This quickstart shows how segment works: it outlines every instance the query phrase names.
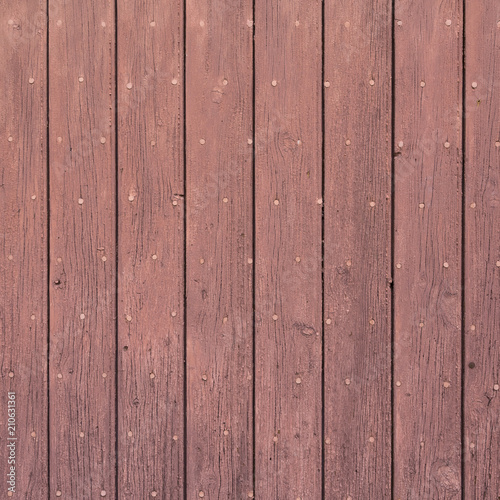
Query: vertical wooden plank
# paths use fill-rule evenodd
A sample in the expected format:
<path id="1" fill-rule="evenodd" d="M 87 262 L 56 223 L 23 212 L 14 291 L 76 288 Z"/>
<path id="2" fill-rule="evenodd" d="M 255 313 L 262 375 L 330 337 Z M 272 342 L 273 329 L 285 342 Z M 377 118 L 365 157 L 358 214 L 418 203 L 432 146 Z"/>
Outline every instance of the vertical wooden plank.
<path id="1" fill-rule="evenodd" d="M 395 140 L 394 304 L 394 498 L 423 498 L 458 499 L 461 491 L 461 306 L 462 116 L 462 3 L 458 0 L 410 2 L 395 0 Z"/>
<path id="2" fill-rule="evenodd" d="M 49 37 L 50 201 L 50 431 L 50 491 L 51 497 L 82 498 L 115 497 L 115 264 L 115 153 L 114 124 L 115 52 L 114 1 L 95 2 L 90 0 L 49 1 Z"/>
<path id="3" fill-rule="evenodd" d="M 464 345 L 465 349 L 464 386 L 464 498 L 473 500 L 498 497 L 500 490 L 500 443 L 498 437 L 500 422 L 500 340 L 499 336 L 500 314 L 500 234 L 498 225 L 500 218 L 500 4 L 493 0 L 478 3 L 468 0 L 466 4 L 465 69 L 465 123 L 466 127 L 465 160 L 465 197 L 464 286 Z"/>
<path id="4" fill-rule="evenodd" d="M 14 3 L 2 0 L 0 4 L 1 17 L 0 40 L 1 73 L 0 126 L 0 241 L 1 248 L 0 265 L 0 328 L 1 394 L 0 432 L 2 447 L 0 454 L 0 473 L 2 480 L 2 496 L 10 495 L 28 499 L 47 497 L 48 443 L 47 413 L 48 409 L 47 376 L 47 261 L 48 245 L 47 222 L 47 138 L 46 134 L 47 28 L 45 3 L 38 0 L 21 0 Z"/>
<path id="5" fill-rule="evenodd" d="M 318 2 L 255 0 L 256 115 L 255 200 L 256 222 L 256 284 L 256 374 L 255 389 L 256 411 L 256 497 L 261 498 L 321 498 L 322 368 L 322 143 L 322 5 Z"/>
<path id="6" fill-rule="evenodd" d="M 118 146 L 119 270 L 118 351 L 119 366 L 118 429 L 118 498 L 183 498 L 184 378 L 184 177 L 183 150 L 183 4 L 180 0 L 163 5 L 153 0 L 119 0 L 118 5 Z"/>
<path id="7" fill-rule="evenodd" d="M 390 271 L 391 249 L 390 242 L 391 220 L 391 63 L 392 31 L 391 2 L 387 0 L 358 1 L 333 0 L 325 2 L 325 125 L 324 314 L 325 328 L 324 385 L 325 405 L 324 416 L 325 498 L 391 498 L 391 308 Z"/>
<path id="8" fill-rule="evenodd" d="M 253 347 L 252 238 L 252 129 L 253 117 L 252 0 L 229 2 L 223 0 L 186 1 L 186 125 L 187 277 L 187 498 L 247 498 L 253 495 L 252 402 L 253 398 L 252 355 Z"/>

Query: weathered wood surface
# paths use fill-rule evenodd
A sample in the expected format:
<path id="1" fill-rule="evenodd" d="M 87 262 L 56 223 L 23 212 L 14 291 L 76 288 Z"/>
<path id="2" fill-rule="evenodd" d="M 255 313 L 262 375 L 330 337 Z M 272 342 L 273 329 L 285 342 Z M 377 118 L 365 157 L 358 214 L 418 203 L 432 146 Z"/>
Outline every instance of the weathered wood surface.
<path id="1" fill-rule="evenodd" d="M 461 347 L 462 131 L 462 9 L 459 0 L 440 2 L 425 0 L 419 3 L 395 0 L 395 29 L 394 180 L 394 379 L 394 498 L 426 498 L 455 499 L 460 497 L 461 485 Z"/>
<path id="2" fill-rule="evenodd" d="M 337 0 L 325 3 L 325 31 L 324 114 L 325 118 L 324 261 L 324 454 L 325 498 L 389 498 L 391 485 L 391 252 L 390 240 L 391 226 L 391 46 L 392 37 L 391 3 L 386 0 L 354 1 Z"/>
<path id="3" fill-rule="evenodd" d="M 322 83 L 321 2 L 315 1 L 305 4 L 298 1 L 276 2 L 257 0 L 255 4 L 255 136 L 255 267 L 256 306 L 255 329 L 255 438 L 256 498 L 320 498 L 322 486 L 322 282 L 321 278 L 322 228 Z"/>
<path id="4" fill-rule="evenodd" d="M 170 2 L 159 9 L 154 1 L 119 0 L 117 15 L 118 45 L 117 83 L 118 123 L 118 315 L 118 498 L 183 498 L 184 476 L 184 208 L 183 107 L 183 14 L 181 2 Z"/>
<path id="5" fill-rule="evenodd" d="M 500 282 L 500 97 L 500 8 L 497 1 L 315 0 L 306 4 L 297 0 L 176 0 L 162 4 L 152 0 L 21 0 L 0 3 L 0 86 L 0 361 L 0 475 L 7 481 L 7 393 L 16 391 L 17 498 L 314 499 L 431 499 L 497 500 L 499 492 Z"/>
<path id="6" fill-rule="evenodd" d="M 47 132 L 46 127 L 47 105 L 47 29 L 45 17 L 45 3 L 38 0 L 21 0 L 15 4 L 2 0 L 0 4 L 2 19 L 0 30 L 0 57 L 3 65 L 0 74 L 0 204 L 1 215 L 0 222 L 0 407 L 0 473 L 2 484 L 2 496 L 6 499 L 8 490 L 7 475 L 11 466 L 15 466 L 15 495 L 25 499 L 48 498 L 47 356 L 48 306 L 47 287 L 48 235 L 47 226 Z M 13 451 L 15 463 L 8 462 Z M 9 414 L 8 409 L 15 409 L 15 416 Z M 15 401 L 15 406 L 8 406 L 8 401 Z M 9 421 L 9 416 L 15 418 L 15 422 Z"/>
<path id="7" fill-rule="evenodd" d="M 116 347 L 115 342 L 116 284 L 115 139 L 114 102 L 115 80 L 115 48 L 114 1 L 96 2 L 90 0 L 63 2 L 49 0 L 49 77 L 50 273 L 50 360 L 49 369 L 50 401 L 50 497 L 81 498 L 115 497 L 115 379 Z"/>
<path id="8" fill-rule="evenodd" d="M 252 58 L 253 14 L 251 1 L 231 2 L 220 0 L 187 1 L 186 10 L 186 198 L 187 209 L 186 230 L 186 310 L 187 332 L 186 344 L 187 390 L 187 498 L 204 495 L 208 499 L 248 498 L 253 492 L 253 299 L 252 277 L 253 269 L 252 159 L 253 145 Z"/>
<path id="9" fill-rule="evenodd" d="M 473 500 L 497 498 L 500 493 L 500 392 L 500 138 L 500 3 L 491 0 L 479 3 L 468 0 L 465 4 L 466 19 L 465 50 L 465 181 L 464 204 L 465 231 L 464 248 L 464 401 L 464 429 L 463 452 L 464 473 L 463 498 Z"/>

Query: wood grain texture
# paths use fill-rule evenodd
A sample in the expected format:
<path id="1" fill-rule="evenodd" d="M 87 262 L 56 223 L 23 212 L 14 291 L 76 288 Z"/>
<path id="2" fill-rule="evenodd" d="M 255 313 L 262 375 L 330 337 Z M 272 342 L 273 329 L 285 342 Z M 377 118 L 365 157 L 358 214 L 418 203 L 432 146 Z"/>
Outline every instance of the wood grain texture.
<path id="1" fill-rule="evenodd" d="M 115 497 L 115 314 L 116 309 L 115 186 L 114 92 L 115 87 L 114 2 L 107 0 L 103 2 L 49 0 L 49 39 L 50 61 L 49 67 L 50 229 L 50 446 L 50 495 L 55 498 L 58 490 L 66 498 L 99 498 L 103 491 L 109 499 Z"/>
<path id="2" fill-rule="evenodd" d="M 391 310 L 390 271 L 391 185 L 391 3 L 386 0 L 358 1 L 335 0 L 325 3 L 325 120 L 324 319 L 325 323 L 324 390 L 324 416 L 325 498 L 389 498 L 391 485 Z"/>
<path id="3" fill-rule="evenodd" d="M 252 399 L 253 391 L 253 321 L 252 264 L 248 259 L 253 259 L 252 215 L 252 145 L 247 142 L 253 137 L 252 68 L 252 1 L 229 2 L 222 0 L 188 1 L 186 5 L 186 156 L 187 168 L 186 191 L 187 213 L 186 275 L 187 293 L 187 494 L 189 499 L 203 494 L 205 499 L 244 499 L 253 493 Z"/>
<path id="4" fill-rule="evenodd" d="M 15 3 L 1 0 L 0 56 L 2 61 L 0 76 L 1 101 L 0 106 L 0 207 L 2 216 L 0 220 L 0 397 L 0 434 L 1 438 L 0 467 L 2 482 L 2 495 L 7 498 L 7 474 L 11 466 L 15 466 L 15 497 L 29 499 L 47 498 L 48 473 L 47 380 L 47 253 L 48 244 L 47 223 L 47 137 L 46 133 L 47 93 L 47 31 L 44 2 L 36 0 L 21 0 Z M 9 392 L 15 392 L 15 424 L 8 423 L 8 408 Z M 8 463 L 12 450 L 15 454 L 16 464 Z M 15 451 L 7 445 L 15 444 Z"/>
<path id="5" fill-rule="evenodd" d="M 465 121 L 466 127 L 465 162 L 464 319 L 464 465 L 464 498 L 472 500 L 487 499 L 497 499 L 500 492 L 500 442 L 498 436 L 500 425 L 500 338 L 499 334 L 500 314 L 500 94 L 500 3 L 491 0 L 479 3 L 468 0 L 465 7 L 466 16 L 465 57 Z"/>
<path id="6" fill-rule="evenodd" d="M 256 114 L 255 198 L 256 308 L 256 379 L 255 384 L 256 498 L 321 498 L 322 364 L 322 284 L 321 280 L 322 228 L 322 83 L 321 2 L 315 1 L 306 4 L 297 0 L 286 2 L 257 0 L 255 4 Z"/>
<path id="7" fill-rule="evenodd" d="M 118 5 L 118 75 L 117 79 L 118 109 L 118 205 L 119 265 L 118 354 L 119 363 L 118 388 L 118 498 L 149 498 L 156 493 L 156 498 L 183 499 L 184 455 L 183 441 L 184 435 L 184 239 L 183 86 L 183 2 L 171 2 L 160 7 L 155 1 L 119 0 Z"/>
<path id="8" fill-rule="evenodd" d="M 462 115 L 462 9 L 459 0 L 411 2 L 395 0 L 395 96 L 394 257 L 394 499 L 424 498 L 459 499 L 461 492 L 461 307 Z"/>

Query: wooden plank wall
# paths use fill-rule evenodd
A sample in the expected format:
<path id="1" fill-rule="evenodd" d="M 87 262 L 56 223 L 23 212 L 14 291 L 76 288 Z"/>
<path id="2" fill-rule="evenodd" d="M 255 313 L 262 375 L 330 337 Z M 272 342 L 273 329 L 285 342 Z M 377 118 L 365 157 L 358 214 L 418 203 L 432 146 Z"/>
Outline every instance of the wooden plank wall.
<path id="1" fill-rule="evenodd" d="M 500 7 L 497 1 L 300 0 L 177 0 L 161 4 L 155 0 L 0 0 L 0 90 L 0 435 L 0 473 L 7 496 L 31 499 L 157 498 L 168 499 L 427 499 L 498 500 L 500 484 L 500 230 Z M 7 481 L 15 465 L 15 487 Z"/>
<path id="2" fill-rule="evenodd" d="M 394 36 L 394 150 L 396 154 L 394 165 L 394 346 L 394 498 L 456 498 L 461 489 L 461 334 L 462 155 L 462 38 L 463 29 L 462 6 L 458 0 L 452 0 L 440 3 L 428 0 L 417 3 L 396 0 Z"/>
<path id="3" fill-rule="evenodd" d="M 464 498 L 495 498 L 500 493 L 500 448 L 499 444 L 500 410 L 500 215 L 500 3 L 493 1 L 485 1 L 480 4 L 467 0 L 465 4 L 465 50 L 466 60 L 464 80 L 465 95 L 464 108 L 465 125 L 464 204 L 464 323 L 463 452 L 464 474 L 463 492 Z"/>
<path id="4" fill-rule="evenodd" d="M 116 298 L 116 203 L 115 112 L 115 20 L 114 3 L 109 0 L 99 3 L 88 0 L 77 2 L 62 2 L 51 0 L 49 4 L 49 174 L 49 228 L 50 234 L 49 267 L 50 328 L 49 368 L 50 495 L 73 498 L 115 497 L 115 400 L 116 353 L 115 332 Z"/>
<path id="5" fill-rule="evenodd" d="M 324 383 L 324 447 L 325 491 L 329 498 L 388 498 L 390 494 L 391 470 L 391 215 L 391 30 L 392 3 L 385 0 L 358 2 L 339 0 L 325 3 L 324 121 L 325 125 L 324 176 L 324 326 L 325 330 Z"/>
<path id="6" fill-rule="evenodd" d="M 300 1 L 280 2 L 257 0 L 255 6 L 255 124 L 256 128 L 255 181 L 255 312 L 255 404 L 259 410 L 255 415 L 256 470 L 255 475 L 257 498 L 321 498 L 321 490 L 322 318 L 321 250 L 322 228 L 321 203 L 322 193 L 321 44 L 321 2 L 313 1 L 306 5 Z"/>
<path id="7" fill-rule="evenodd" d="M 118 369 L 117 456 L 117 498 L 124 498 L 183 498 L 184 445 L 184 153 L 183 125 L 184 121 L 183 78 L 184 56 L 183 22 L 184 13 L 180 2 L 171 2 L 160 8 L 155 1 L 121 0 L 117 3 L 117 115 L 118 161 L 117 175 L 118 253 L 117 364 Z M 147 468 L 136 465 L 147 464 Z"/>
<path id="8" fill-rule="evenodd" d="M 48 358 L 48 296 L 47 292 L 48 266 L 47 120 L 47 28 L 44 2 L 37 0 L 19 0 L 14 10 L 7 0 L 1 0 L 0 5 L 2 16 L 0 32 L 0 53 L 3 63 L 0 79 L 2 95 L 0 106 L 0 207 L 2 214 L 0 225 L 0 298 L 0 361 L 1 365 L 0 419 L 1 437 L 0 470 L 2 481 L 2 495 L 13 494 L 12 484 L 7 481 L 7 474 L 15 467 L 15 492 L 21 498 L 40 498 L 48 498 Z"/>
<path id="9" fill-rule="evenodd" d="M 253 493 L 253 265 L 252 163 L 253 143 L 253 93 L 252 5 L 251 1 L 229 2 L 221 0 L 187 0 L 186 5 L 186 210 L 186 305 L 187 459 L 186 498 L 246 498 Z"/>

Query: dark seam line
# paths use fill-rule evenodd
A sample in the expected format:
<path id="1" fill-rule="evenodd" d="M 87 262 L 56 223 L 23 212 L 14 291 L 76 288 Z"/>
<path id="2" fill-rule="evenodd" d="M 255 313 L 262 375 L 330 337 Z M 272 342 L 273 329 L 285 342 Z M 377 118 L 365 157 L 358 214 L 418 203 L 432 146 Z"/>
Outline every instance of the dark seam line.
<path id="1" fill-rule="evenodd" d="M 51 439 L 50 426 L 50 270 L 51 272 L 50 263 L 50 134 L 49 91 L 49 44 L 50 40 L 49 31 L 49 24 L 50 0 L 46 0 L 46 26 L 47 30 L 46 37 L 46 110 L 47 117 L 46 128 L 46 143 L 47 151 L 46 174 L 46 180 L 47 218 L 46 222 L 47 242 L 47 273 L 46 277 L 47 281 L 47 340 L 47 358 L 46 362 L 47 376 L 47 475 L 48 499 L 50 500 L 51 490 L 50 486 L 51 470 L 51 465 L 50 458 L 51 452 L 50 443 Z"/>
<path id="2" fill-rule="evenodd" d="M 115 493 L 117 500 L 119 497 L 119 477 L 118 479 L 119 467 L 118 457 L 119 449 L 119 404 L 119 382 L 118 378 L 119 374 L 119 362 L 118 358 L 119 354 L 119 324 L 118 319 L 119 305 L 118 301 L 119 297 L 119 275 L 118 271 L 119 247 L 119 203 L 118 196 L 119 190 L 118 147 L 118 45 L 118 0 L 115 0 L 114 4 L 115 10 L 114 14 L 115 26 L 115 75 L 114 82 L 115 86 L 114 93 L 115 107 L 114 111 L 115 127 Z"/>
<path id="3" fill-rule="evenodd" d="M 183 378 L 183 402 L 184 406 L 183 411 L 184 440 L 183 461 L 183 499 L 187 500 L 187 486 L 188 482 L 187 477 L 187 410 L 187 332 L 187 205 L 188 201 L 187 180 L 187 171 L 186 132 L 187 128 L 186 123 L 187 119 L 186 104 L 186 53 L 187 49 L 186 44 L 186 17 L 187 9 L 186 0 L 182 2 L 183 7 L 182 38 L 183 42 L 182 53 L 182 63 L 183 83 L 182 98 L 183 130 L 182 134 L 183 140 L 183 162 L 184 206 L 183 216 L 184 222 L 184 241 L 183 284 L 184 306 L 184 324 L 183 355 L 184 361 L 183 365 L 184 369 Z"/>
<path id="4" fill-rule="evenodd" d="M 461 452 L 461 499 L 465 500 L 465 451 L 464 447 L 465 433 L 465 411 L 464 402 L 465 388 L 464 384 L 465 380 L 465 279 L 465 179 L 465 175 L 466 133 L 466 51 L 466 32 L 465 28 L 466 22 L 466 0 L 463 0 L 462 5 L 462 87 L 462 159 L 461 157 L 462 174 L 461 178 L 462 184 L 462 200 L 461 227 L 462 231 L 461 240 L 461 335 L 461 409 L 460 416 Z"/>
<path id="5" fill-rule="evenodd" d="M 396 105 L 395 82 L 395 65 L 396 61 L 395 46 L 395 0 L 392 0 L 391 15 L 391 117 L 391 186 L 390 235 L 391 239 L 390 244 L 390 283 L 391 287 L 390 325 L 391 347 L 391 371 L 390 384 L 391 390 L 390 394 L 391 400 L 391 466 L 390 470 L 391 480 L 391 498 L 394 499 L 395 489 L 395 405 L 394 383 L 395 363 L 395 294 L 394 271 L 395 241 L 395 189 L 396 185 L 395 178 L 395 151 L 394 147 L 395 133 L 395 119 Z"/>
<path id="6" fill-rule="evenodd" d="M 321 213 L 321 290 L 322 295 L 321 306 L 321 403 L 322 409 L 321 422 L 321 497 L 325 500 L 325 451 L 324 447 L 325 431 L 325 340 L 324 329 L 325 307 L 325 227 L 325 180 L 326 176 L 325 167 L 325 92 L 323 84 L 325 80 L 325 0 L 322 1 L 321 22 L 321 50 L 322 54 L 321 67 L 321 106 L 322 110 L 321 117 L 321 132 L 322 142 L 321 146 L 322 150 L 321 165 L 322 170 L 321 181 L 322 202 Z"/>
<path id="7" fill-rule="evenodd" d="M 253 329 L 252 333 L 253 337 L 252 350 L 252 376 L 253 380 L 252 389 L 252 474 L 254 498 L 258 498 L 257 492 L 256 473 L 256 335 L 256 265 L 257 261 L 256 256 L 256 162 L 256 132 L 255 128 L 256 122 L 255 116 L 256 112 L 256 71 L 255 48 L 255 0 L 252 1 L 252 17 L 253 21 L 252 38 L 252 102 L 253 106 L 252 125 L 252 138 L 253 142 L 252 149 L 252 212 L 253 216 L 252 227 L 252 256 L 253 260 L 252 277 L 252 317 Z"/>

